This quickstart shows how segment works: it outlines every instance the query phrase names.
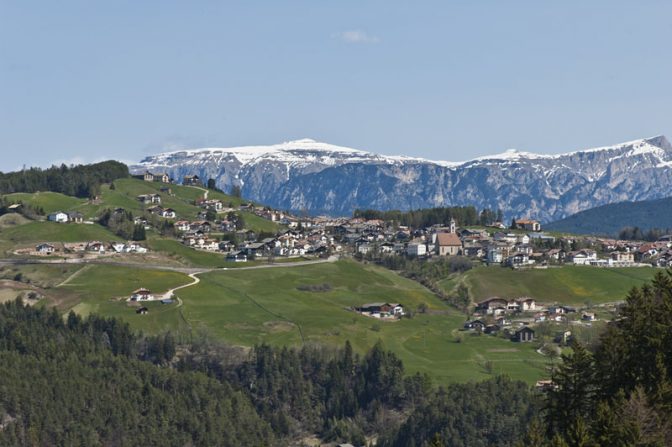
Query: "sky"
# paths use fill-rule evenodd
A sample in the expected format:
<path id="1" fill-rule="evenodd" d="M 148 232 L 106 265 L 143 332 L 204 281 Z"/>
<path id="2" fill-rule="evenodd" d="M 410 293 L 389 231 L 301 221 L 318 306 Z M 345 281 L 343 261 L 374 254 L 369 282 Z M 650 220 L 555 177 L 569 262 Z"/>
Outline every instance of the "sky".
<path id="1" fill-rule="evenodd" d="M 561 2 L 501 0 L 384 1 L 346 0 L 136 1 L 0 0 L 0 170 L 7 171 L 26 166 L 106 160 L 138 161 L 149 154 L 185 148 L 271 144 L 307 138 L 379 153 L 458 161 L 514 148 L 537 153 L 555 153 L 617 143 L 660 134 L 672 135 L 672 1 L 566 0 Z"/>

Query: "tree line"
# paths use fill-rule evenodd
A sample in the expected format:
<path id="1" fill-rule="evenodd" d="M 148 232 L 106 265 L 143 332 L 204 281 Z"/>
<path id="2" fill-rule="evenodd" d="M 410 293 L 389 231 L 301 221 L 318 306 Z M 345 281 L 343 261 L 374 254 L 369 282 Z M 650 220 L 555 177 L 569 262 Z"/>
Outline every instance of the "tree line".
<path id="1" fill-rule="evenodd" d="M 625 227 L 619 231 L 618 235 L 619 239 L 624 240 L 642 240 L 652 242 L 656 241 L 663 236 L 672 234 L 672 229 L 669 228 L 665 229 L 656 228 L 652 228 L 648 230 L 644 230 L 636 226 L 632 227 Z"/>
<path id="2" fill-rule="evenodd" d="M 20 192 L 31 193 L 41 191 L 49 191 L 82 198 L 88 198 L 98 195 L 102 184 L 109 183 L 118 178 L 125 178 L 129 176 L 128 167 L 122 163 L 110 160 L 98 163 L 86 165 L 67 166 L 63 164 L 45 169 L 35 167 L 14 172 L 0 173 L 0 193 L 5 194 Z"/>
<path id="3" fill-rule="evenodd" d="M 419 228 L 428 227 L 434 225 L 449 225 L 451 219 L 455 219 L 461 226 L 485 225 L 490 225 L 497 221 L 501 222 L 503 218 L 503 214 L 501 210 L 492 211 L 494 210 L 485 209 L 480 212 L 473 206 L 464 206 L 460 207 L 442 207 L 422 209 L 407 211 L 394 210 L 386 211 L 367 209 L 362 210 L 358 209 L 354 211 L 353 217 L 358 218 L 363 218 L 369 220 L 374 219 L 378 219 L 404 226 L 408 226 L 414 228 Z"/>

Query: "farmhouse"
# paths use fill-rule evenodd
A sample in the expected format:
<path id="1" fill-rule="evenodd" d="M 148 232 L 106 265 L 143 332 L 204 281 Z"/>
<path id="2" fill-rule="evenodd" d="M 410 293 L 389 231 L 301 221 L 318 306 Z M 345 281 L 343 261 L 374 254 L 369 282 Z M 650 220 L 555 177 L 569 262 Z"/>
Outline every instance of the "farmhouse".
<path id="1" fill-rule="evenodd" d="M 162 209 L 159 213 L 160 216 L 162 217 L 171 219 L 176 217 L 176 212 L 172 208 L 168 208 L 166 209 Z"/>
<path id="2" fill-rule="evenodd" d="M 48 220 L 51 221 L 55 222 L 64 223 L 68 222 L 69 218 L 68 219 L 68 214 L 61 211 L 57 211 L 48 215 Z"/>
<path id="3" fill-rule="evenodd" d="M 377 318 L 384 318 L 395 317 L 404 315 L 403 305 L 396 303 L 378 302 L 380 303 L 370 303 L 364 304 L 357 309 L 361 314 Z"/>
<path id="4" fill-rule="evenodd" d="M 158 174 L 153 174 L 153 180 L 158 182 L 165 183 L 170 183 L 170 178 L 168 174 L 166 173 L 160 173 Z"/>
<path id="5" fill-rule="evenodd" d="M 183 177 L 183 181 L 182 184 L 186 186 L 202 186 L 201 178 L 197 175 L 187 175 Z"/>
<path id="6" fill-rule="evenodd" d="M 70 222 L 81 223 L 83 222 L 83 214 L 79 212 L 69 212 L 68 215 L 68 219 Z"/>
<path id="7" fill-rule="evenodd" d="M 158 194 L 144 194 L 142 195 L 138 195 L 137 198 L 140 202 L 145 204 L 149 203 L 154 204 L 160 204 L 161 202 L 161 196 Z"/>
<path id="8" fill-rule="evenodd" d="M 132 292 L 130 299 L 132 301 L 149 301 L 154 299 L 153 294 L 152 296 L 151 291 L 145 288 L 141 288 Z"/>
<path id="9" fill-rule="evenodd" d="M 530 342 L 534 340 L 535 335 L 535 331 L 529 327 L 523 327 L 514 333 L 513 341 L 522 342 Z"/>
<path id="10" fill-rule="evenodd" d="M 48 243 L 43 243 L 36 246 L 36 252 L 42 254 L 51 254 L 55 252 L 55 247 L 52 245 Z"/>

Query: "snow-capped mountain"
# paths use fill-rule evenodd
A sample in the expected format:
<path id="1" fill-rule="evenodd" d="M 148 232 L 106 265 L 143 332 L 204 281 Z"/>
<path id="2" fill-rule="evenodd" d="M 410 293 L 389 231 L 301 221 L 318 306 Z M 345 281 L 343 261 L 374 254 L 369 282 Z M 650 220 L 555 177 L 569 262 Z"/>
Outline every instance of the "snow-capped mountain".
<path id="1" fill-rule="evenodd" d="M 672 147 L 663 135 L 616 145 L 555 155 L 542 155 L 512 150 L 463 162 L 434 161 L 409 157 L 381 155 L 306 139 L 267 146 L 195 149 L 164 153 L 148 157 L 132 168 L 132 172 L 166 172 L 176 179 L 188 174 L 197 174 L 203 178 L 214 178 L 221 189 L 228 190 L 234 185 L 241 185 L 244 196 L 281 209 L 304 210 L 314 214 L 349 215 L 356 208 L 405 209 L 452 205 L 473 205 L 479 208 L 501 208 L 510 216 L 528 216 L 547 221 L 555 220 L 585 209 L 618 201 L 654 199 L 672 195 Z"/>

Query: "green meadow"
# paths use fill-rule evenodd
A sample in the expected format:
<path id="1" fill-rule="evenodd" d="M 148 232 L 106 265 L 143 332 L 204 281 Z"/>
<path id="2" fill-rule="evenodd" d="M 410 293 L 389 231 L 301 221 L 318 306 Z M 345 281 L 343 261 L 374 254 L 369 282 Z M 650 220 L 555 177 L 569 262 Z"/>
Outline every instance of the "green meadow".
<path id="1" fill-rule="evenodd" d="M 461 280 L 468 286 L 472 299 L 476 302 L 495 296 L 514 298 L 525 296 L 532 297 L 543 303 L 559 303 L 573 305 L 579 305 L 589 302 L 596 304 L 623 300 L 630 289 L 650 281 L 658 270 L 650 267 L 628 268 L 600 268 L 585 266 L 550 267 L 546 269 L 513 269 L 494 266 L 474 268 L 460 277 L 454 277 L 444 280 L 441 284 L 444 289 L 451 290 Z"/>
<path id="2" fill-rule="evenodd" d="M 530 382 L 546 375 L 547 359 L 535 352 L 533 344 L 517 344 L 501 338 L 473 335 L 460 331 L 465 317 L 441 301 L 422 286 L 386 270 L 350 261 L 286 268 L 215 272 L 200 275 L 201 284 L 177 292 L 184 302 L 183 315 L 194 329 L 202 328 L 228 343 L 246 346 L 262 343 L 297 346 L 307 342 L 339 346 L 348 339 L 359 352 L 363 352 L 379 340 L 400 356 L 409 370 L 428 373 L 441 383 L 482 379 L 493 373 L 502 373 Z M 398 321 L 382 321 L 352 312 L 349 307 L 377 301 L 399 302 L 413 312 L 422 302 L 428 306 L 428 312 Z M 325 292 L 301 291 L 299 286 L 329 284 L 331 289 Z"/>
<path id="3" fill-rule="evenodd" d="M 68 196 L 60 193 L 50 192 L 37 192 L 35 193 L 17 193 L 9 194 L 4 196 L 9 200 L 16 203 L 21 202 L 29 204 L 35 207 L 42 208 L 46 214 L 57 211 L 66 211 L 77 207 L 87 202 L 86 200 Z"/>
<path id="4" fill-rule="evenodd" d="M 143 303 L 151 311 L 145 315 L 139 315 L 135 313 L 136 306 L 130 306 L 126 299 L 130 297 L 131 292 L 141 287 L 148 288 L 156 295 L 160 295 L 175 287 L 193 282 L 191 278 L 184 274 L 170 271 L 135 269 L 126 267 L 95 265 L 88 265 L 81 271 L 65 284 L 58 287 L 60 291 L 77 297 L 76 301 L 69 301 L 70 307 L 61 307 L 65 311 L 72 310 L 82 315 L 93 313 L 109 317 L 118 317 L 128 321 L 134 329 L 152 333 L 162 332 L 167 330 L 178 331 L 183 329 L 183 322 L 176 302 L 166 305 L 159 302 Z"/>
<path id="5" fill-rule="evenodd" d="M 28 223 L 7 228 L 0 230 L 0 240 L 6 241 L 15 244 L 21 244 L 41 242 L 74 242 L 96 240 L 106 241 L 119 240 L 119 238 L 105 228 L 97 224 L 68 224 L 44 221 L 33 221 Z"/>

